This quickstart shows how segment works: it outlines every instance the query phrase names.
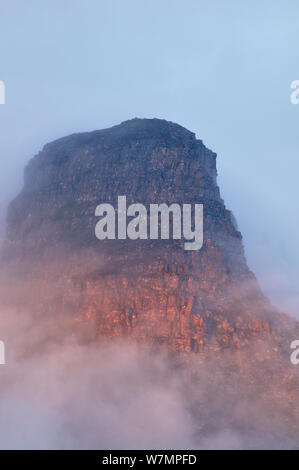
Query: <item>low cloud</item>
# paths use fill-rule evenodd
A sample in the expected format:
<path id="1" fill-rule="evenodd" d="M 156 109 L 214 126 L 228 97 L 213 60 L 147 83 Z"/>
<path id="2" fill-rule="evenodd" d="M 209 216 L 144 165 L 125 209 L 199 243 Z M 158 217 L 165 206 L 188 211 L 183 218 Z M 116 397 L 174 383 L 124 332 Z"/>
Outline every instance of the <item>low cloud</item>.
<path id="1" fill-rule="evenodd" d="M 173 356 L 164 350 L 154 351 L 148 347 L 127 341 L 85 342 L 71 334 L 67 322 L 58 329 L 65 334 L 55 335 L 57 326 L 50 321 L 39 321 L 28 313 L 8 309 L 1 312 L 1 333 L 6 345 L 7 364 L 0 367 L 0 448 L 5 449 L 166 449 L 289 448 L 295 445 L 292 436 L 287 437 L 279 421 L 281 417 L 273 402 L 273 409 L 264 403 L 260 395 L 250 397 L 250 392 L 247 388 L 248 382 L 240 379 L 238 371 L 234 370 L 230 353 L 219 357 L 219 364 L 202 364 L 198 355 L 189 356 L 188 361 L 178 361 L 178 356 Z"/>

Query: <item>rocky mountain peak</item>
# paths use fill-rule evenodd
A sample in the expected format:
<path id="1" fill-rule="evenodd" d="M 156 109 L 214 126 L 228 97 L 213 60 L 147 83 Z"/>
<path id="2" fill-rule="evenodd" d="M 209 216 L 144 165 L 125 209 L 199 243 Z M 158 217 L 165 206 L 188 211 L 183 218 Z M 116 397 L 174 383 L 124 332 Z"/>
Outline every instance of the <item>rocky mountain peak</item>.
<path id="1" fill-rule="evenodd" d="M 154 348 L 162 346 L 186 359 L 195 356 L 198 363 L 208 362 L 218 380 L 231 397 L 236 383 L 252 403 L 258 395 L 262 407 L 269 408 L 284 426 L 296 429 L 298 410 L 295 405 L 298 375 L 290 362 L 290 343 L 299 333 L 297 322 L 276 311 L 262 293 L 256 279 L 247 266 L 241 236 L 231 212 L 225 207 L 217 184 L 216 155 L 190 132 L 177 124 L 158 119 L 133 119 L 108 129 L 71 135 L 48 144 L 27 164 L 23 189 L 9 207 L 7 218 L 7 234 L 2 254 L 2 264 L 10 273 L 9 290 L 13 285 L 12 299 L 7 301 L 17 303 L 35 315 L 38 322 L 50 318 L 56 322 L 67 316 L 71 329 L 87 332 L 90 340 L 100 341 L 120 338 L 149 344 Z M 118 196 L 126 196 L 127 205 L 139 203 L 147 208 L 152 204 L 203 205 L 203 247 L 194 251 L 184 251 L 184 241 L 179 239 L 113 239 L 99 240 L 95 235 L 97 205 L 107 203 L 117 209 Z"/>

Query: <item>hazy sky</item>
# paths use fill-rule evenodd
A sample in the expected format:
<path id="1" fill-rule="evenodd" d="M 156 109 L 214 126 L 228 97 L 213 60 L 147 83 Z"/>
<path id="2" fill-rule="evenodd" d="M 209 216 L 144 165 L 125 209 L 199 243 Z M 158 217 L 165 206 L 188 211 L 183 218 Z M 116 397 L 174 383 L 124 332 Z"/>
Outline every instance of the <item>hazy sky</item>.
<path id="1" fill-rule="evenodd" d="M 227 207 L 233 210 L 244 237 L 246 253 L 250 266 L 257 274 L 264 288 L 281 307 L 299 317 L 299 223 L 297 202 L 299 194 L 298 174 L 299 122 L 299 105 L 290 104 L 291 82 L 299 78 L 299 2 L 295 0 L 208 1 L 194 0 L 43 0 L 0 0 L 0 79 L 6 83 L 6 105 L 0 105 L 0 207 L 2 216 L 7 202 L 20 189 L 24 164 L 47 142 L 70 133 L 107 127 L 133 117 L 157 117 L 174 121 L 195 132 L 206 145 L 218 153 L 219 182 Z"/>

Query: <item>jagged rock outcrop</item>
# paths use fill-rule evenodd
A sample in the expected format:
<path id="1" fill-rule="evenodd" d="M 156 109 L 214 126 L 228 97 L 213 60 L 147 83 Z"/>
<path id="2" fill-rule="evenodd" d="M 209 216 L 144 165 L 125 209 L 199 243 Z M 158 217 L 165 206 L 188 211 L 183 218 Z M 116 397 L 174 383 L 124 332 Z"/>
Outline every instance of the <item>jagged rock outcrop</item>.
<path id="1" fill-rule="evenodd" d="M 247 267 L 241 236 L 234 219 L 221 198 L 216 180 L 216 155 L 190 132 L 177 124 L 157 119 L 134 119 L 109 129 L 67 136 L 47 145 L 27 164 L 23 190 L 9 206 L 7 221 L 7 234 L 2 253 L 2 263 L 13 278 L 13 303 L 27 306 L 41 322 L 43 317 L 69 318 L 73 327 L 87 331 L 91 339 L 124 337 L 156 345 L 165 345 L 187 357 L 192 352 L 199 362 L 207 361 L 215 366 L 215 386 L 232 391 L 236 387 L 254 401 L 258 396 L 260 406 L 266 410 L 268 427 L 272 427 L 273 419 L 292 433 L 298 424 L 299 414 L 296 397 L 299 385 L 297 368 L 290 364 L 290 342 L 299 337 L 298 322 L 276 311 L 262 293 L 254 276 Z M 204 246 L 199 251 L 184 251 L 183 240 L 98 240 L 95 235 L 95 209 L 98 204 L 110 203 L 116 208 L 119 195 L 126 195 L 128 204 L 141 203 L 147 206 L 152 203 L 204 204 Z"/>
<path id="2" fill-rule="evenodd" d="M 109 129 L 68 136 L 46 145 L 42 151 L 31 160 L 25 170 L 24 188 L 9 207 L 7 221 L 7 235 L 4 250 L 4 259 L 11 264 L 22 260 L 23 275 L 30 283 L 34 278 L 39 293 L 37 306 L 42 311 L 57 312 L 72 311 L 75 321 L 92 323 L 95 336 L 113 336 L 128 335 L 154 343 L 167 343 L 173 350 L 201 352 L 216 351 L 230 347 L 238 349 L 247 344 L 252 337 L 275 336 L 275 330 L 284 331 L 284 323 L 289 333 L 296 323 L 277 314 L 262 294 L 254 276 L 248 269 L 244 255 L 241 235 L 237 228 L 232 215 L 225 207 L 216 182 L 216 154 L 209 150 L 190 132 L 177 124 L 157 119 L 134 119 Z M 98 204 L 107 202 L 117 206 L 118 195 L 126 195 L 128 204 L 138 202 L 147 206 L 151 203 L 202 203 L 204 207 L 204 245 L 200 251 L 184 251 L 182 240 L 97 240 L 95 236 L 95 209 Z M 277 343 L 282 343 L 278 334 Z"/>

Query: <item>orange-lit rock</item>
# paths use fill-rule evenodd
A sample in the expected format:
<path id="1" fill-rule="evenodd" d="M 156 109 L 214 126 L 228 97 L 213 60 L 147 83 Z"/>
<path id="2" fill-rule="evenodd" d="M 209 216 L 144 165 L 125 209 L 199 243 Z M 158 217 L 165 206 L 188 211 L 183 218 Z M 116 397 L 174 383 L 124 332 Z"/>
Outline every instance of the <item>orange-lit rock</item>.
<path id="1" fill-rule="evenodd" d="M 22 282 L 23 289 L 19 295 L 14 292 L 14 302 L 27 305 L 39 316 L 70 316 L 75 328 L 87 325 L 90 336 L 94 339 L 125 337 L 155 345 L 165 345 L 171 350 L 189 355 L 194 352 L 200 360 L 213 360 L 216 368 L 221 366 L 225 354 L 230 353 L 228 370 L 247 382 L 249 393 L 271 394 L 272 400 L 286 400 L 287 413 L 298 413 L 294 398 L 298 389 L 298 373 L 289 365 L 290 341 L 299 336 L 298 323 L 275 310 L 263 295 L 254 276 L 247 267 L 241 237 L 231 212 L 225 207 L 216 182 L 216 155 L 205 147 L 192 133 L 176 124 L 160 120 L 141 120 L 135 119 L 106 130 L 69 136 L 48 144 L 26 166 L 24 189 L 10 205 L 7 220 L 7 233 L 2 259 L 7 269 Z M 94 233 L 96 221 L 94 210 L 99 203 L 108 202 L 115 205 L 118 195 L 126 195 L 129 204 L 139 202 L 145 205 L 152 203 L 204 204 L 204 243 L 201 250 L 190 252 L 183 250 L 183 240 L 97 240 Z"/>

